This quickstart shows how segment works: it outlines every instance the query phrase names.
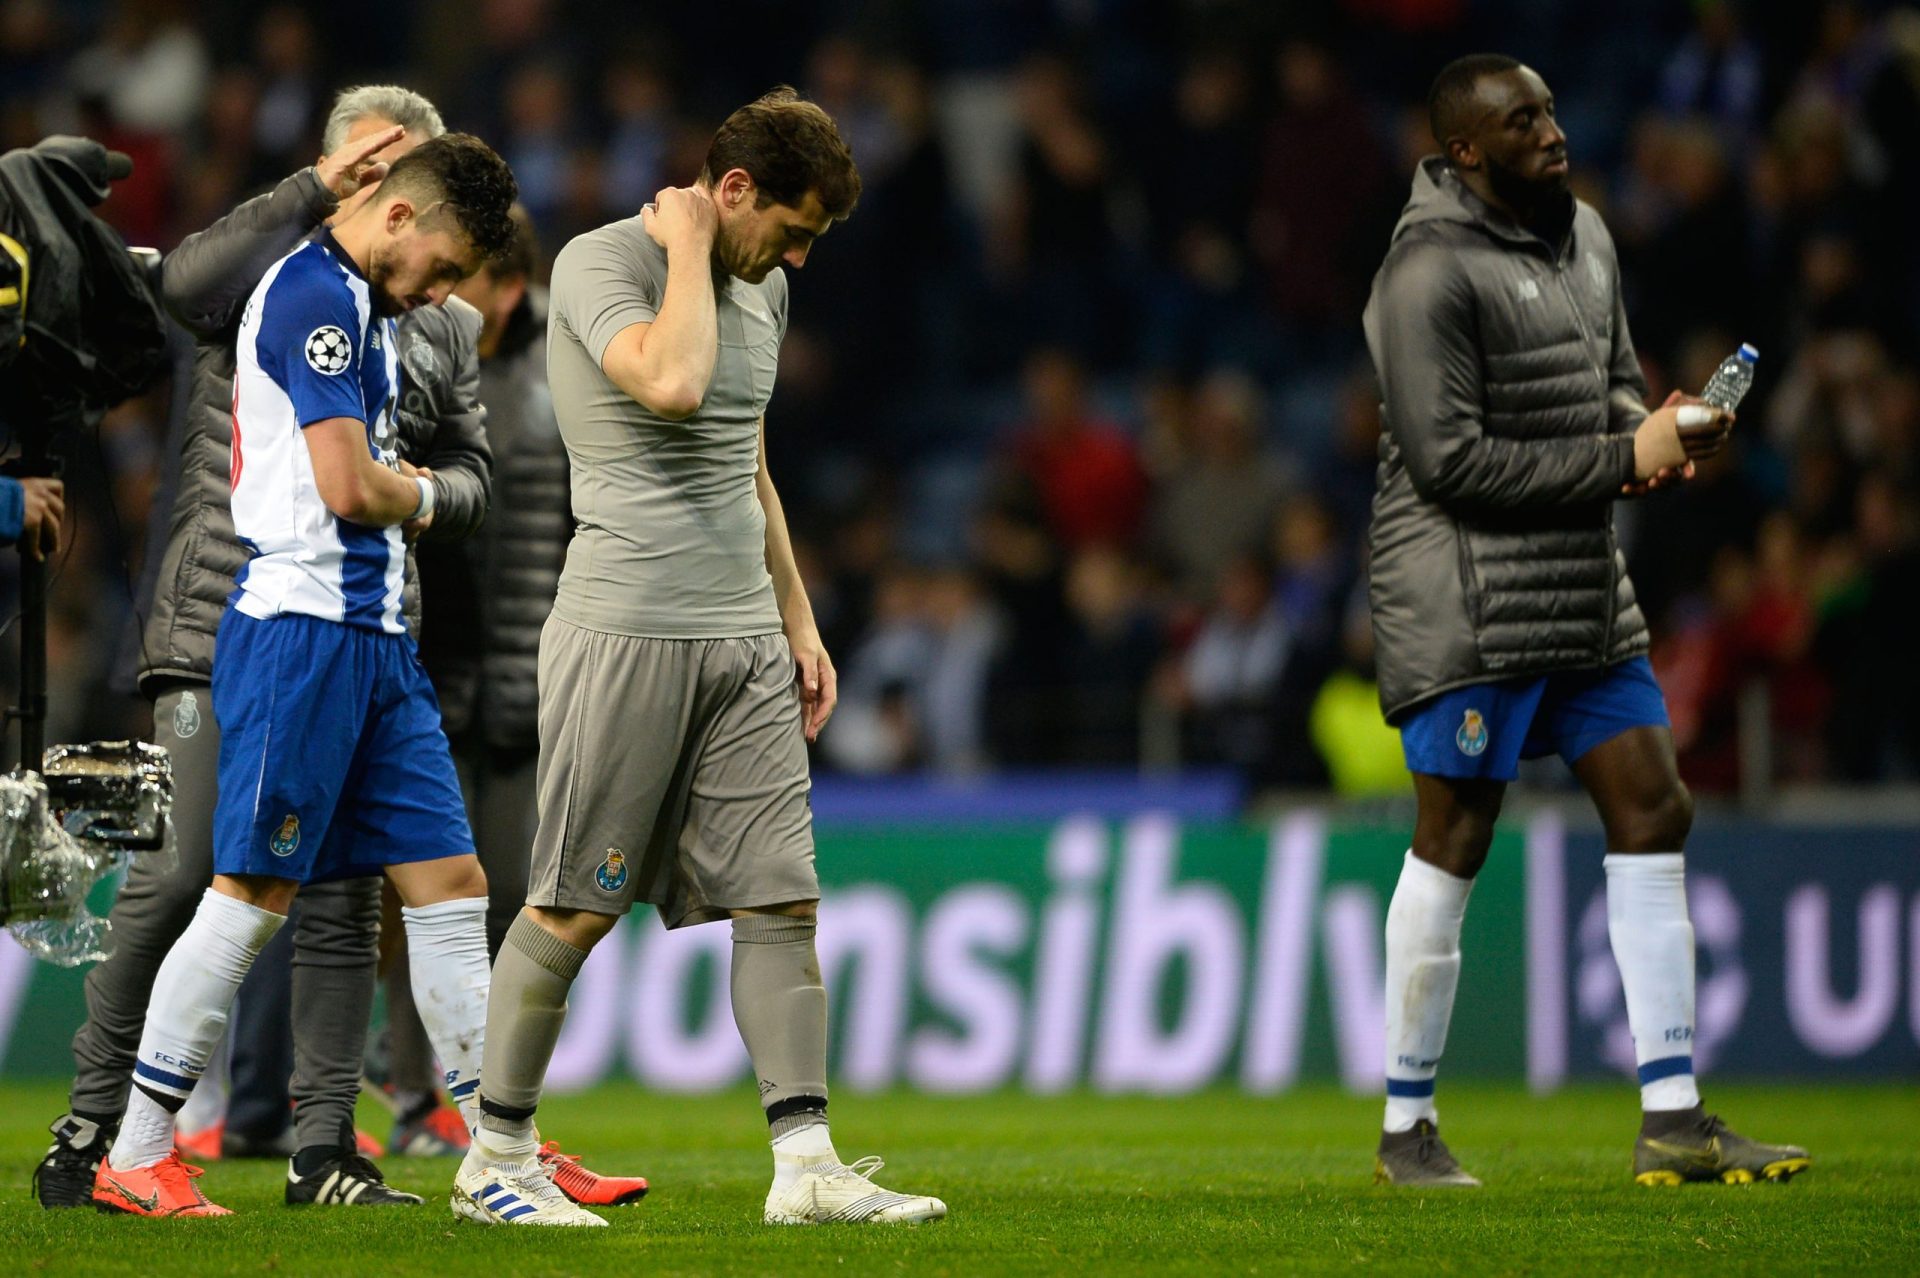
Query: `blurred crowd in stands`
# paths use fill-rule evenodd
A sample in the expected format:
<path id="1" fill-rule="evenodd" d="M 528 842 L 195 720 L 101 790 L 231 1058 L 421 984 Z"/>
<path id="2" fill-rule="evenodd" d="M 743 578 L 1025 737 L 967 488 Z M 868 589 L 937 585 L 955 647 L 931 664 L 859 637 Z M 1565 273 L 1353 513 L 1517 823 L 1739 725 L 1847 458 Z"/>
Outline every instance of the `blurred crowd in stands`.
<path id="1" fill-rule="evenodd" d="M 728 4 L 616 6 L 544 0 L 337 0 L 324 6 L 209 0 L 10 0 L 0 11 L 0 141 L 12 148 L 54 131 L 85 132 L 133 154 L 138 167 L 105 211 L 131 242 L 166 247 L 317 156 L 320 122 L 339 87 L 388 79 L 419 89 L 509 158 L 547 250 L 691 177 L 720 116 L 774 83 L 790 81 L 837 116 L 866 177 L 858 214 L 826 236 L 798 279 L 768 434 L 771 457 L 843 690 L 819 763 L 857 773 L 1054 766 L 1233 766 L 1258 785 L 1365 793 L 1407 785 L 1396 744 L 1373 701 L 1363 560 L 1379 414 L 1358 316 L 1427 137 L 1423 99 L 1433 72 L 1457 53 L 1498 49 L 1535 65 L 1556 93 L 1580 195 L 1602 210 L 1620 247 L 1632 327 L 1653 398 L 1700 386 L 1741 340 L 1763 353 L 1734 447 L 1683 490 L 1619 507 L 1620 533 L 1650 622 L 1687 777 L 1697 786 L 1920 780 L 1920 153 L 1920 10 L 1859 0 L 1612 0 L 729 0 Z M 139 574 L 163 538 L 168 402 L 164 386 L 68 449 L 79 536 L 53 587 L 54 740 L 139 732 L 147 719 L 128 682 Z"/>

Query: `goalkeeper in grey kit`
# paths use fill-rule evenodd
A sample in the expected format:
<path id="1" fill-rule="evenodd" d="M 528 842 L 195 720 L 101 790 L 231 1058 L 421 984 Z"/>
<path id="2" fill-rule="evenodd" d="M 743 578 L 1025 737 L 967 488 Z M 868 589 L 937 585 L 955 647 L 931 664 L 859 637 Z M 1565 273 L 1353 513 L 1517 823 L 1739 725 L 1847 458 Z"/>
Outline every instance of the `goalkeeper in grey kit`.
<path id="1" fill-rule="evenodd" d="M 840 1161 L 827 1128 L 826 997 L 814 941 L 817 897 L 806 749 L 834 708 L 835 678 L 794 560 L 780 501 L 766 467 L 764 421 L 787 323 L 787 268 L 801 268 L 815 240 L 854 209 L 860 177 L 833 121 L 818 107 L 781 88 L 734 112 L 719 128 L 694 186 L 664 190 L 642 214 L 575 238 L 555 259 L 550 297 L 549 386 L 570 462 L 576 531 L 540 648 L 538 810 L 527 908 L 512 925 L 496 959 L 482 1070 L 480 1126 L 451 1196 L 455 1213 L 485 1223 L 594 1226 L 605 1222 L 562 1198 L 535 1157 L 534 1114 L 574 981 L 589 952 L 637 900 L 654 904 L 668 928 L 730 919 L 732 1009 L 755 1070 L 775 1158 L 763 1219 L 776 1224 L 915 1222 L 944 1217 L 941 1200 L 883 1189 L 870 1179 L 878 1160 Z"/>

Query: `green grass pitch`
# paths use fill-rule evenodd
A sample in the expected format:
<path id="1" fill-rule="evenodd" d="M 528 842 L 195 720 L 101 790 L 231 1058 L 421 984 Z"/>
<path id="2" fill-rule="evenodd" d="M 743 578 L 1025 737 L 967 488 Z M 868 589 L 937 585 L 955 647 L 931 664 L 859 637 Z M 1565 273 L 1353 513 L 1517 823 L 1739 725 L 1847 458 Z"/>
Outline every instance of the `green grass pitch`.
<path id="1" fill-rule="evenodd" d="M 1516 1088 L 1456 1084 L 1442 1090 L 1444 1128 L 1461 1160 L 1488 1183 L 1483 1191 L 1407 1193 L 1369 1184 L 1378 1103 L 1318 1088 L 1265 1100 L 1218 1092 L 1185 1098 L 852 1096 L 835 1100 L 836 1142 L 844 1158 L 884 1153 L 883 1183 L 946 1198 L 950 1219 L 918 1228 L 769 1229 L 758 1222 L 770 1167 L 752 1095 L 663 1097 L 620 1085 L 547 1102 L 542 1126 L 596 1166 L 647 1174 L 655 1189 L 641 1205 L 606 1212 L 614 1227 L 594 1232 L 488 1229 L 454 1220 L 444 1204 L 453 1162 L 387 1159 L 390 1180 L 429 1199 L 416 1209 L 284 1208 L 281 1163 L 214 1163 L 202 1184 L 237 1216 L 215 1221 L 153 1221 L 37 1209 L 28 1178 L 63 1099 L 56 1086 L 0 1085 L 0 1245 L 10 1274 L 192 1275 L 460 1275 L 1180 1273 L 1288 1274 L 1369 1268 L 1402 1273 L 1920 1273 L 1920 1087 L 1717 1086 L 1709 1099 L 1740 1131 L 1809 1146 L 1815 1168 L 1790 1184 L 1640 1189 L 1628 1177 L 1635 1097 L 1630 1087 L 1576 1089 L 1537 1099 Z"/>

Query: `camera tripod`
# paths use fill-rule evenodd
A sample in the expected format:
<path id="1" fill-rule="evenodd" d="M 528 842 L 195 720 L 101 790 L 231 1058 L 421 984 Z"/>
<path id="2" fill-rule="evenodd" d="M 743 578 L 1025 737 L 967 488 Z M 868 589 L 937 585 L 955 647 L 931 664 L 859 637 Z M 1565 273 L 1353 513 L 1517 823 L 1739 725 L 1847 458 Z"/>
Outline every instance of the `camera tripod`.
<path id="1" fill-rule="evenodd" d="M 20 561 L 20 685 L 17 705 L 6 708 L 7 725 L 18 722 L 20 730 L 19 768 L 38 773 L 43 765 L 47 708 L 47 599 L 48 561 L 36 555 L 23 538 L 17 549 Z M 46 437 L 35 432 L 26 436 L 23 454 L 0 468 L 0 472 L 14 479 L 59 477 L 61 460 L 52 454 Z"/>

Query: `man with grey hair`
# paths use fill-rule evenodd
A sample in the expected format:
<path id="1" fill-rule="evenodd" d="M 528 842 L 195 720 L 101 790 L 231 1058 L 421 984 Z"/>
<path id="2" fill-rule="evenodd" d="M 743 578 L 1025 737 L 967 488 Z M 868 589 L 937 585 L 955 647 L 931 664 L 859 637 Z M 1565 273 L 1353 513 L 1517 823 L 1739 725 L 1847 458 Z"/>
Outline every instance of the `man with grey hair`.
<path id="1" fill-rule="evenodd" d="M 37 1196 L 46 1208 L 89 1203 L 94 1173 L 126 1109 L 132 1064 L 158 965 L 186 926 L 212 876 L 212 821 L 220 737 L 209 700 L 215 629 L 249 551 L 235 535 L 229 506 L 234 342 L 242 308 L 266 270 L 319 228 L 369 195 L 393 159 L 445 131 L 438 112 L 426 98 L 397 86 L 363 86 L 342 92 L 326 123 L 327 151 L 315 166 L 301 171 L 184 242 L 165 262 L 163 286 L 169 310 L 198 338 L 193 383 L 176 433 L 178 457 L 172 515 L 142 645 L 139 685 L 155 702 L 155 742 L 168 748 L 174 761 L 177 864 L 147 857 L 133 868 L 112 913 L 116 952 L 87 978 L 88 1019 L 74 1038 L 76 1072 L 69 1113 L 53 1124 L 54 1141 L 35 1173 Z M 369 1203 L 420 1200 L 387 1190 L 371 1162 L 354 1156 L 352 1119 L 372 998 L 379 910 L 377 877 L 314 885 L 302 894 L 292 935 L 292 996 L 257 1001 L 292 1005 L 295 1120 L 300 1151 L 309 1160 L 289 1177 L 288 1200 Z M 415 308 L 398 326 L 402 380 L 396 411 L 400 453 L 433 484 L 432 515 L 408 525 L 409 537 L 461 539 L 477 528 L 487 510 L 491 463 L 477 391 L 479 315 L 463 303 Z M 417 626 L 419 585 L 409 556 L 403 612 Z M 331 1193 L 315 1194 L 330 1178 L 312 1174 L 321 1160 L 337 1167 Z"/>
<path id="2" fill-rule="evenodd" d="M 359 125 L 363 137 L 367 128 L 383 124 L 400 127 L 424 140 L 441 136 L 446 130 L 440 112 L 428 99 L 414 91 L 395 85 L 362 85 L 343 90 L 337 97 L 325 124 L 322 143 L 323 157 L 341 154 Z"/>

